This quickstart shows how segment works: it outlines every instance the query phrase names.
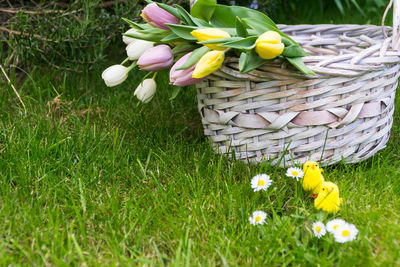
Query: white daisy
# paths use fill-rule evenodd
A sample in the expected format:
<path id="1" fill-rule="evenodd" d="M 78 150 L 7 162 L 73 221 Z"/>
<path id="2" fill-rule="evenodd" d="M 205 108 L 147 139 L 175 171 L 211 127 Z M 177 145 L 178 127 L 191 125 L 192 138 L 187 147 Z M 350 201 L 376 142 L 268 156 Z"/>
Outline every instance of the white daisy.
<path id="1" fill-rule="evenodd" d="M 329 221 L 326 226 L 328 232 L 332 233 L 333 234 L 335 233 L 338 228 L 339 227 L 344 224 L 347 223 L 342 219 L 334 219 L 330 221 Z"/>
<path id="2" fill-rule="evenodd" d="M 262 224 L 266 223 L 265 221 L 267 214 L 265 212 L 261 211 L 254 211 L 251 217 L 249 217 L 249 220 L 252 225 Z"/>
<path id="3" fill-rule="evenodd" d="M 269 175 L 265 174 L 260 174 L 255 176 L 254 176 L 251 181 L 251 186 L 255 192 L 262 190 L 267 190 L 268 187 L 272 184 L 272 180 L 271 180 Z"/>
<path id="4" fill-rule="evenodd" d="M 335 241 L 339 243 L 344 243 L 346 242 L 355 240 L 358 233 L 358 231 L 354 224 L 345 223 L 343 224 L 337 228 L 334 234 Z"/>
<path id="5" fill-rule="evenodd" d="M 320 238 L 326 234 L 326 230 L 325 225 L 321 222 L 320 221 L 313 223 L 313 226 L 312 226 L 314 234 L 316 237 Z"/>
<path id="6" fill-rule="evenodd" d="M 302 170 L 299 168 L 297 168 L 291 167 L 287 169 L 286 176 L 296 179 L 298 182 L 300 178 L 303 178 L 304 174 L 303 170 Z"/>

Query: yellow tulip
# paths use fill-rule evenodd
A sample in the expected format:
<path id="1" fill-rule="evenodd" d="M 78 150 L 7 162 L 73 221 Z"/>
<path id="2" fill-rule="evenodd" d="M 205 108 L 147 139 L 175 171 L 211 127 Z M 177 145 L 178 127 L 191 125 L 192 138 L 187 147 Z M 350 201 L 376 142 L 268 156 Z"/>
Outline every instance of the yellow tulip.
<path id="1" fill-rule="evenodd" d="M 202 78 L 212 73 L 220 68 L 224 60 L 224 52 L 220 51 L 212 51 L 208 52 L 204 55 L 202 57 L 198 62 L 193 72 L 192 77 L 193 78 Z"/>
<path id="2" fill-rule="evenodd" d="M 256 47 L 255 49 L 257 53 L 261 58 L 266 59 L 272 59 L 278 56 L 283 52 L 284 48 L 284 44 L 282 43 L 280 34 L 274 31 L 267 31 L 258 37 L 256 41 Z"/>
<path id="3" fill-rule="evenodd" d="M 199 29 L 191 31 L 191 35 L 195 37 L 199 42 L 204 41 L 206 41 L 216 39 L 220 39 L 227 38 L 231 37 L 230 34 L 220 29 L 214 28 L 202 28 L 204 29 Z M 217 46 L 221 44 L 222 43 L 218 43 L 216 44 L 203 44 L 213 50 L 222 51 L 226 50 L 227 48 Z"/>

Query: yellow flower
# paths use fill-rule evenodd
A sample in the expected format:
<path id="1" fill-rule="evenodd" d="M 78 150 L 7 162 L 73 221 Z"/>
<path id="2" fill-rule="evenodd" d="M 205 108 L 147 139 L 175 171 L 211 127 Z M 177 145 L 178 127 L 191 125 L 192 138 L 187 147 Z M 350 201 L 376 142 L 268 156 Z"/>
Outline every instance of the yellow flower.
<path id="1" fill-rule="evenodd" d="M 224 52 L 220 51 L 212 51 L 208 52 L 204 55 L 202 57 L 197 64 L 192 75 L 192 78 L 202 78 L 206 76 L 219 69 L 221 66 L 224 60 Z"/>
<path id="2" fill-rule="evenodd" d="M 191 35 L 195 37 L 199 42 L 204 41 L 206 41 L 216 39 L 220 39 L 227 38 L 231 37 L 230 34 L 220 29 L 214 28 L 202 28 L 204 29 L 199 29 L 191 31 Z M 215 44 L 203 44 L 213 50 L 223 51 L 227 49 L 227 48 L 217 46 L 221 44 L 222 43 L 219 43 Z"/>
<path id="3" fill-rule="evenodd" d="M 283 52 L 284 48 L 284 44 L 282 43 L 280 34 L 274 31 L 268 31 L 260 35 L 256 41 L 256 47 L 255 49 L 257 53 L 261 58 L 266 59 L 272 59 L 278 56 Z"/>

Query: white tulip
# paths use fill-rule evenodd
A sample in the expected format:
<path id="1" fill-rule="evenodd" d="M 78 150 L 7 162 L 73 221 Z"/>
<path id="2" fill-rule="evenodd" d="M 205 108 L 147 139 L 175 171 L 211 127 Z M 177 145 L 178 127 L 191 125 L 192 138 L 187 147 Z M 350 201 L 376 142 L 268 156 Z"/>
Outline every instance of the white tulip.
<path id="1" fill-rule="evenodd" d="M 123 42 L 128 45 L 129 44 L 135 40 L 138 40 L 136 39 L 131 37 L 125 36 L 123 34 L 122 38 Z M 130 29 L 129 30 L 124 33 L 126 34 L 138 34 L 137 30 L 132 28 Z"/>
<path id="2" fill-rule="evenodd" d="M 102 78 L 108 87 L 112 87 L 120 84 L 125 81 L 128 76 L 129 69 L 128 68 L 121 65 L 113 65 L 104 70 L 102 74 Z"/>
<path id="3" fill-rule="evenodd" d="M 155 79 L 145 79 L 136 89 L 134 93 L 134 94 L 138 99 L 144 103 L 146 103 L 150 102 L 154 95 L 156 91 L 156 82 L 153 80 Z"/>
<path id="4" fill-rule="evenodd" d="M 152 42 L 147 41 L 138 39 L 136 39 L 130 43 L 126 48 L 127 54 L 130 60 L 137 60 L 145 51 L 154 46 L 154 43 Z"/>

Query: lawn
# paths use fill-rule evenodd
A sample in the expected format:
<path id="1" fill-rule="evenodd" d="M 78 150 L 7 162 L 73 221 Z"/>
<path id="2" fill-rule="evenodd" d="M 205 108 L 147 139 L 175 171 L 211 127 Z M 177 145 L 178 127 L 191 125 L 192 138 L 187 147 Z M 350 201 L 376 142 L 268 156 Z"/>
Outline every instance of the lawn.
<path id="1" fill-rule="evenodd" d="M 121 86 L 107 89 L 100 77 L 101 69 L 87 74 L 66 73 L 39 67 L 25 73 L 18 71 L 12 78 L 21 94 L 27 110 L 25 114 L 14 93 L 4 80 L 0 81 L 0 222 L 0 265 L 87 265 L 91 266 L 138 265 L 212 266 L 217 265 L 265 266 L 276 265 L 400 266 L 400 139 L 400 110 L 396 108 L 391 138 L 386 148 L 365 162 L 348 165 L 343 163 L 325 167 L 325 178 L 338 184 L 344 201 L 341 211 L 335 216 L 315 211 L 312 202 L 294 179 L 284 177 L 285 170 L 273 167 L 268 164 L 248 165 L 214 154 L 211 145 L 203 135 L 200 117 L 198 113 L 195 89 L 187 88 L 172 102 L 168 100 L 171 90 L 165 75 L 159 75 L 157 96 L 147 105 L 139 104 L 132 92 L 142 74 L 135 73 Z M 338 216 L 356 225 L 360 233 L 355 241 L 343 244 L 335 243 L 330 234 L 319 240 L 313 236 L 311 225 L 315 220 L 325 221 Z M 249 180 L 258 173 L 268 173 L 274 182 L 267 192 L 253 193 Z M 254 210 L 262 210 L 268 213 L 267 224 L 262 226 L 251 226 L 248 218 Z M 319 22 L 329 22 L 332 18 L 320 18 Z M 104 67 L 116 61 L 104 62 Z M 399 95 L 395 105 L 400 106 Z"/>

